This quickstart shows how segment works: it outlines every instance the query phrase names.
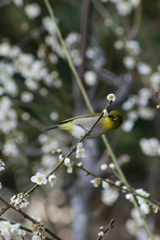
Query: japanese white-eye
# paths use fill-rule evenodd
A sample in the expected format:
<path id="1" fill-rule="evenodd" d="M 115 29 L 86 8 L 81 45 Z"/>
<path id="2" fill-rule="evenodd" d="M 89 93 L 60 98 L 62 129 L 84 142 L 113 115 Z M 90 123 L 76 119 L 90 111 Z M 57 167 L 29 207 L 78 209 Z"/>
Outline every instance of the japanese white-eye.
<path id="1" fill-rule="evenodd" d="M 65 130 L 70 132 L 72 136 L 78 139 L 80 139 L 91 127 L 98 118 L 100 115 L 100 113 L 90 113 L 88 114 L 79 116 L 69 119 L 65 120 L 61 122 L 57 125 L 50 126 L 46 128 L 46 132 L 47 131 L 54 129 L 60 129 Z M 121 113 L 115 110 L 109 112 L 108 116 L 104 117 L 102 117 L 94 127 L 92 130 L 86 137 L 88 139 L 96 138 L 100 136 L 104 133 L 118 128 L 122 123 L 123 121 L 123 117 Z"/>

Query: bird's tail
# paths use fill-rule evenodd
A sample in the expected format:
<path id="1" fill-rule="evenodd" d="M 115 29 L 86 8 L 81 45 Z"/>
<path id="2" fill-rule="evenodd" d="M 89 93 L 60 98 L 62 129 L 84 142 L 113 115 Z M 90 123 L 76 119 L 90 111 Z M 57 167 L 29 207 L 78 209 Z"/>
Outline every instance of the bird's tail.
<path id="1" fill-rule="evenodd" d="M 52 126 L 46 127 L 46 131 L 48 131 L 54 129 L 58 129 L 58 125 L 54 125 Z"/>

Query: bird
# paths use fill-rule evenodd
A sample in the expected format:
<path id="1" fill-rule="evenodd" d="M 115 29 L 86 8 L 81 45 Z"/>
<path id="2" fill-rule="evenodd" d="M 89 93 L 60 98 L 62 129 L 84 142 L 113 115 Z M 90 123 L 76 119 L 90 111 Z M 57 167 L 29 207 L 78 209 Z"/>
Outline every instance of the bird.
<path id="1" fill-rule="evenodd" d="M 98 118 L 100 115 L 100 113 L 91 113 L 79 116 L 68 119 L 61 122 L 56 125 L 54 125 L 46 127 L 46 131 L 52 130 L 55 129 L 60 129 L 68 131 L 71 133 L 72 137 L 79 139 L 87 133 L 87 132 Z M 102 117 L 94 127 L 89 134 L 86 135 L 86 139 L 91 139 L 96 138 L 100 136 L 104 133 L 116 129 L 121 125 L 123 121 L 123 117 L 121 113 L 118 111 L 114 110 L 109 112 L 108 116 Z"/>

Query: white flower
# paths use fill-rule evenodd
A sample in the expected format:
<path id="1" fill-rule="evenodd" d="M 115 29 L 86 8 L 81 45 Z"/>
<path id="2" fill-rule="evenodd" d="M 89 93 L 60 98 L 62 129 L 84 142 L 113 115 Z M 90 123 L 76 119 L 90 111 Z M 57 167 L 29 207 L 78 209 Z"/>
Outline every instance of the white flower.
<path id="1" fill-rule="evenodd" d="M 103 117 L 108 117 L 109 115 L 108 111 L 105 109 L 103 111 Z"/>
<path id="2" fill-rule="evenodd" d="M 0 158 L 0 171 L 5 170 L 5 164 Z"/>
<path id="3" fill-rule="evenodd" d="M 144 98 L 148 100 L 149 99 L 153 96 L 152 95 L 151 91 L 147 88 L 141 88 L 138 92 L 139 99 L 140 98 Z M 148 102 L 147 101 L 147 103 L 148 103 Z"/>
<path id="4" fill-rule="evenodd" d="M 151 195 L 142 189 L 136 189 L 136 192 L 142 196 L 147 197 L 149 197 Z"/>
<path id="5" fill-rule="evenodd" d="M 155 206 L 152 206 L 153 212 L 156 213 L 157 213 L 159 209 L 157 205 L 153 205 Z"/>
<path id="6" fill-rule="evenodd" d="M 30 19 L 34 19 L 41 14 L 41 9 L 39 5 L 35 3 L 31 4 L 29 6 L 29 4 L 25 6 L 24 10 L 26 14 Z"/>
<path id="7" fill-rule="evenodd" d="M 130 132 L 132 129 L 134 125 L 134 121 L 129 119 L 125 121 L 122 125 L 122 130 L 125 132 Z"/>
<path id="8" fill-rule="evenodd" d="M 18 235 L 18 230 L 20 226 L 20 223 L 15 223 L 17 224 L 12 224 L 10 230 L 11 235 L 14 236 Z"/>
<path id="9" fill-rule="evenodd" d="M 23 5 L 23 0 L 13 0 L 13 1 L 18 7 L 22 7 Z"/>
<path id="10" fill-rule="evenodd" d="M 132 109 L 136 102 L 136 96 L 131 96 L 127 101 L 123 103 L 122 108 L 123 110 L 127 111 L 131 109 L 131 107 Z"/>
<path id="11" fill-rule="evenodd" d="M 42 219 L 40 217 L 36 217 L 33 215 L 31 215 L 31 217 L 40 223 Z"/>
<path id="12" fill-rule="evenodd" d="M 151 72 L 152 71 L 151 67 L 147 64 L 143 62 L 139 62 L 137 65 L 138 71 L 140 75 L 149 75 Z"/>
<path id="13" fill-rule="evenodd" d="M 135 58 L 128 56 L 127 56 L 123 58 L 123 62 L 126 68 L 129 69 L 133 69 L 135 67 L 136 63 Z"/>
<path id="14" fill-rule="evenodd" d="M 57 178 L 54 174 L 53 174 L 49 176 L 48 180 L 50 183 L 52 188 L 56 182 Z"/>
<path id="15" fill-rule="evenodd" d="M 133 202 L 134 198 L 133 199 L 133 194 L 129 193 L 125 195 L 126 199 L 127 199 L 131 202 Z"/>
<path id="16" fill-rule="evenodd" d="M 70 159 L 69 158 L 65 158 L 64 163 L 66 166 L 70 167 L 71 163 Z"/>
<path id="17" fill-rule="evenodd" d="M 14 59 L 14 58 L 18 57 L 18 56 L 21 52 L 21 48 L 20 47 L 15 45 L 16 46 L 13 46 L 11 47 L 9 57 Z"/>
<path id="18" fill-rule="evenodd" d="M 140 210 L 145 214 L 149 214 L 150 213 L 150 209 L 148 204 L 144 203 L 143 202 L 140 206 Z"/>
<path id="19" fill-rule="evenodd" d="M 160 72 L 156 72 L 154 73 L 150 76 L 149 81 L 152 86 L 154 89 L 158 89 L 160 85 Z"/>
<path id="20" fill-rule="evenodd" d="M 40 89 L 40 93 L 42 96 L 46 96 L 48 94 L 48 90 L 46 88 L 42 88 Z"/>
<path id="21" fill-rule="evenodd" d="M 101 199 L 104 204 L 108 206 L 112 206 L 116 200 L 117 200 L 119 196 L 119 192 L 113 187 L 109 187 L 111 188 L 107 188 L 103 190 L 102 189 L 102 194 Z"/>
<path id="22" fill-rule="evenodd" d="M 112 163 L 110 163 L 109 166 L 110 167 L 108 168 L 115 169 L 115 165 Z"/>
<path id="23" fill-rule="evenodd" d="M 58 63 L 59 60 L 56 54 L 52 53 L 49 53 L 48 57 L 52 64 L 54 64 L 54 65 Z"/>
<path id="24" fill-rule="evenodd" d="M 117 180 L 115 183 L 116 186 L 120 186 L 121 185 L 121 181 Z"/>
<path id="25" fill-rule="evenodd" d="M 138 115 L 137 111 L 133 110 L 129 112 L 128 111 L 127 115 L 130 120 L 135 121 L 138 119 Z"/>
<path id="26" fill-rule="evenodd" d="M 1 96 L 0 103 L 0 110 L 6 112 L 9 110 L 12 105 L 11 99 L 7 96 L 3 96 L 2 98 Z"/>
<path id="27" fill-rule="evenodd" d="M 130 4 L 131 3 L 134 8 L 135 8 L 140 4 L 140 0 L 129 0 Z"/>
<path id="28" fill-rule="evenodd" d="M 36 172 L 36 175 L 31 177 L 31 181 L 38 184 L 39 185 L 46 184 L 47 183 L 47 179 L 46 179 L 45 175 L 38 172 L 37 174 Z"/>
<path id="29" fill-rule="evenodd" d="M 2 43 L 0 45 L 0 56 L 6 57 L 9 56 L 10 50 L 10 43 L 6 42 Z"/>
<path id="30" fill-rule="evenodd" d="M 98 187 L 100 183 L 100 179 L 99 178 L 95 178 L 95 179 L 90 180 L 90 183 L 92 183 L 94 187 L 98 188 L 96 187 Z"/>
<path id="31" fill-rule="evenodd" d="M 100 169 L 104 171 L 105 170 L 109 167 L 108 166 L 107 164 L 102 164 L 100 167 Z"/>
<path id="32" fill-rule="evenodd" d="M 130 14 L 132 10 L 132 6 L 129 2 L 125 1 L 121 1 L 123 2 L 119 2 L 116 4 L 116 8 L 120 16 L 126 16 Z"/>
<path id="33" fill-rule="evenodd" d="M 36 235 L 37 236 L 32 236 L 32 240 L 42 240 L 42 238 L 40 236 Z"/>
<path id="34" fill-rule="evenodd" d="M 107 181 L 102 180 L 102 186 L 104 189 L 108 189 L 110 186 L 111 185 L 107 182 L 105 182 L 110 180 L 108 179 L 105 180 Z"/>
<path id="35" fill-rule="evenodd" d="M 111 101 L 115 101 L 116 100 L 116 96 L 115 95 L 111 93 L 112 94 L 107 95 L 107 100 Z"/>
<path id="36" fill-rule="evenodd" d="M 38 82 L 35 80 L 29 77 L 25 79 L 25 84 L 30 90 L 34 90 L 33 91 L 38 89 Z"/>
<path id="37" fill-rule="evenodd" d="M 27 103 L 32 101 L 34 97 L 34 96 L 31 92 L 25 91 L 23 93 L 22 91 L 21 98 L 22 102 Z"/>
<path id="38" fill-rule="evenodd" d="M 53 81 L 53 85 L 54 87 L 59 89 L 62 85 L 62 83 L 61 79 L 57 79 Z"/>
<path id="39" fill-rule="evenodd" d="M 102 231 L 101 230 L 98 234 L 98 237 L 103 237 L 105 233 Z"/>
<path id="40" fill-rule="evenodd" d="M 136 41 L 126 41 L 126 42 L 125 46 L 127 51 L 133 56 L 135 56 L 139 55 L 139 54 L 141 51 L 141 49 L 138 42 Z"/>
<path id="41" fill-rule="evenodd" d="M 123 41 L 119 40 L 118 40 L 114 42 L 114 48 L 117 50 L 121 50 L 124 46 L 124 45 Z"/>
<path id="42" fill-rule="evenodd" d="M 8 221 L 0 221 L 0 233 L 2 237 L 3 235 L 4 239 L 9 240 L 13 237 L 18 236 L 23 236 L 27 233 L 23 230 L 19 229 L 20 225 L 20 223 L 12 224 Z"/>
<path id="43" fill-rule="evenodd" d="M 28 112 L 24 112 L 24 114 L 23 112 L 21 116 L 22 120 L 27 121 L 30 119 L 30 114 Z"/>
<path id="44" fill-rule="evenodd" d="M 83 167 L 82 161 L 81 163 L 80 161 L 77 165 L 80 167 Z"/>
<path id="45" fill-rule="evenodd" d="M 41 158 L 41 164 L 44 169 L 50 169 L 55 168 L 53 167 L 57 164 L 57 160 L 56 157 L 49 154 L 43 154 Z"/>
<path id="46" fill-rule="evenodd" d="M 14 97 L 17 96 L 18 92 L 18 88 L 15 82 L 11 79 L 6 79 L 4 87 L 5 92 Z"/>
<path id="47" fill-rule="evenodd" d="M 49 136 L 46 134 L 40 134 L 38 138 L 38 141 L 42 144 L 49 140 Z"/>
<path id="48" fill-rule="evenodd" d="M 70 52 L 70 54 L 72 58 L 73 62 L 75 66 L 80 66 L 82 62 L 81 55 L 80 56 L 80 51 L 77 49 L 72 49 Z"/>
<path id="49" fill-rule="evenodd" d="M 18 236 L 25 236 L 26 235 L 26 231 L 21 229 L 18 229 Z"/>
<path id="50" fill-rule="evenodd" d="M 81 35 L 79 33 L 75 32 L 72 32 L 68 34 L 65 40 L 65 42 L 68 48 L 69 48 L 77 43 L 79 43 L 81 39 Z"/>
<path id="51" fill-rule="evenodd" d="M 6 141 L 4 145 L 3 154 L 6 156 L 13 157 L 17 157 L 19 153 L 19 151 L 17 147 L 13 141 L 14 140 L 10 140 Z"/>
<path id="52" fill-rule="evenodd" d="M 52 35 L 56 33 L 56 28 L 54 23 L 50 17 L 44 17 L 42 21 L 43 23 L 43 25 L 46 31 L 47 30 L 48 31 L 50 35 Z"/>
<path id="53" fill-rule="evenodd" d="M 72 165 L 68 167 L 67 170 L 68 173 L 73 173 L 73 169 Z"/>
<path id="54" fill-rule="evenodd" d="M 122 192 L 125 193 L 126 193 L 126 189 L 129 187 L 126 186 L 121 187 L 123 188 Z"/>
<path id="55" fill-rule="evenodd" d="M 84 150 L 85 151 L 83 148 L 83 144 L 81 141 L 79 144 L 78 142 L 76 153 L 76 158 L 84 158 L 85 156 Z"/>
<path id="56" fill-rule="evenodd" d="M 52 112 L 51 114 L 50 112 L 50 117 L 53 121 L 57 121 L 59 117 L 57 112 Z"/>
<path id="57" fill-rule="evenodd" d="M 139 117 L 145 120 L 153 120 L 155 116 L 156 112 L 155 109 L 151 108 L 146 106 L 147 107 L 140 107 L 138 110 Z"/>
<path id="58" fill-rule="evenodd" d="M 92 86 L 96 84 L 97 80 L 97 76 L 95 72 L 91 71 L 86 71 L 84 75 L 84 78 L 85 82 L 88 86 Z"/>
<path id="59" fill-rule="evenodd" d="M 146 139 L 144 138 L 140 139 L 139 143 L 142 150 L 144 154 L 148 155 L 149 156 L 157 156 L 158 154 L 158 149 L 160 145 L 160 143 L 157 139 L 153 137 L 154 138 Z"/>
<path id="60" fill-rule="evenodd" d="M 20 193 L 16 195 L 15 194 L 12 198 L 11 196 L 11 202 L 16 208 L 17 209 L 27 207 L 29 204 L 29 195 L 27 194 Z"/>

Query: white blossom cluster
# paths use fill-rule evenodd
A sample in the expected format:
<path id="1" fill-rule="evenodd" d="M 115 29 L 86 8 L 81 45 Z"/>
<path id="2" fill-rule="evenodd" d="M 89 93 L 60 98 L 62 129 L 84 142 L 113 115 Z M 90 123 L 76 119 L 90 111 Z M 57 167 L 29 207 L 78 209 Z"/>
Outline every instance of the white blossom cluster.
<path id="1" fill-rule="evenodd" d="M 39 185 L 46 184 L 47 184 L 47 179 L 45 175 L 39 172 L 37 172 L 36 175 L 31 177 L 31 181 Z M 53 174 L 49 176 L 48 180 L 51 186 L 54 186 L 56 182 L 57 178 L 54 174 Z"/>
<path id="2" fill-rule="evenodd" d="M 76 151 L 76 158 L 84 158 L 85 156 L 85 152 L 84 154 L 85 151 L 83 147 L 83 143 L 81 142 L 79 143 L 78 143 Z"/>
<path id="3" fill-rule="evenodd" d="M 102 181 L 102 186 L 104 189 L 102 191 L 101 195 L 101 199 L 104 204 L 108 206 L 112 206 L 116 201 L 118 199 L 119 195 L 118 189 L 114 187 L 111 187 L 109 183 L 107 183 L 111 180 L 107 179 L 105 180 L 107 181 Z"/>
<path id="4" fill-rule="evenodd" d="M 150 213 L 150 208 L 145 198 L 148 198 L 150 194 L 143 190 L 143 189 L 137 189 L 135 191 L 138 194 L 141 195 L 141 196 L 136 196 L 136 198 L 140 206 L 140 210 L 142 211 L 143 214 L 149 214 Z M 129 193 L 126 194 L 126 199 L 128 199 L 129 201 L 133 202 L 133 200 L 134 198 L 133 198 L 133 194 Z M 143 196 L 142 198 L 141 196 Z M 145 198 L 143 198 L 144 196 Z"/>
<path id="5" fill-rule="evenodd" d="M 64 165 L 67 166 L 67 172 L 69 173 L 73 173 L 73 169 L 74 163 L 72 162 L 71 161 L 69 157 L 64 158 L 63 154 L 60 154 L 59 157 L 59 162 L 64 161 Z M 78 143 L 76 151 L 76 158 L 84 158 L 85 156 L 84 150 L 85 151 L 83 148 L 83 143 L 81 142 L 79 143 Z M 82 163 L 79 163 L 78 166 L 81 167 L 82 167 Z"/>
<path id="6" fill-rule="evenodd" d="M 52 138 L 54 137 L 47 134 L 40 134 L 38 138 L 39 143 L 42 145 L 41 148 L 41 150 L 43 154 L 47 154 L 51 152 L 53 149 L 57 149 L 59 147 L 59 143 L 58 138 Z"/>
<path id="7" fill-rule="evenodd" d="M 123 110 L 128 111 L 127 115 L 128 119 L 123 122 L 122 127 L 123 131 L 128 132 L 129 132 L 133 129 L 134 125 L 138 118 L 140 118 L 146 120 L 153 120 L 155 116 L 156 111 L 148 106 L 147 106 L 152 95 L 150 90 L 146 88 L 141 88 L 138 93 L 138 95 L 131 95 L 126 102 L 124 102 L 122 106 Z M 134 110 L 134 107 L 138 108 L 136 109 L 138 110 Z"/>
<path id="8" fill-rule="evenodd" d="M 68 159 L 68 157 L 64 159 L 62 154 L 61 156 L 60 154 L 59 159 L 60 161 L 64 160 L 64 165 L 67 166 L 67 171 L 68 173 L 72 173 L 73 171 L 73 164 L 70 159 L 69 157 Z"/>
<path id="9" fill-rule="evenodd" d="M 0 221 L 0 234 L 5 240 L 9 240 L 13 237 L 19 236 L 21 237 L 25 236 L 26 232 L 25 230 L 20 229 L 20 225 L 21 225 L 20 223 L 12 224 L 8 221 Z"/>
<path id="10" fill-rule="evenodd" d="M 108 179 L 105 180 L 107 181 L 102 180 L 102 186 L 104 188 L 101 193 L 101 199 L 104 204 L 108 206 L 112 206 L 118 198 L 119 197 L 119 193 L 117 188 L 111 186 L 109 182 L 111 181 Z M 92 183 L 95 188 L 97 188 L 101 182 L 101 180 L 99 178 L 95 178 L 91 180 L 90 179 L 90 183 Z M 115 184 L 117 185 L 120 183 Z"/>
<path id="11" fill-rule="evenodd" d="M 5 134 L 7 134 L 12 130 L 16 128 L 18 124 L 18 119 L 16 111 L 12 108 L 12 103 L 11 99 L 7 96 L 2 96 L 0 100 L 0 131 Z"/>
<path id="12" fill-rule="evenodd" d="M 39 5 L 35 3 L 31 3 L 33 4 L 29 4 L 25 6 L 24 11 L 28 17 L 29 18 L 32 20 L 39 16 L 41 13 L 41 9 Z"/>
<path id="13" fill-rule="evenodd" d="M 75 32 L 72 32 L 68 34 L 65 40 L 66 45 L 70 53 L 70 55 L 73 61 L 74 65 L 78 67 L 79 66 L 81 65 L 82 61 L 80 51 L 79 45 L 80 47 L 81 36 L 80 34 Z"/>
<path id="14" fill-rule="evenodd" d="M 144 227 L 143 221 L 139 213 L 136 209 L 132 209 L 131 212 L 131 216 L 126 222 L 126 229 L 128 232 L 129 233 L 133 236 L 135 236 L 137 240 L 146 239 L 148 239 L 148 235 L 147 232 Z"/>
<path id="15" fill-rule="evenodd" d="M 19 150 L 17 146 L 13 140 L 14 139 L 9 139 L 8 141 L 7 139 L 4 145 L 3 154 L 8 157 L 17 157 L 19 154 Z"/>
<path id="16" fill-rule="evenodd" d="M 17 209 L 27 207 L 29 204 L 29 195 L 27 194 L 19 193 L 21 194 L 14 195 L 11 199 L 11 204 L 13 204 L 16 208 Z"/>
<path id="17" fill-rule="evenodd" d="M 143 153 L 146 155 L 151 156 L 151 157 L 154 156 L 160 156 L 160 142 L 157 138 L 153 137 L 149 139 L 144 138 L 140 139 L 139 143 Z"/>
<path id="18" fill-rule="evenodd" d="M 116 201 L 118 199 L 119 195 L 118 189 L 117 189 L 114 187 L 109 187 L 108 189 L 108 185 L 103 191 L 102 189 L 102 194 L 101 199 L 104 204 L 108 206 L 112 206 Z"/>

